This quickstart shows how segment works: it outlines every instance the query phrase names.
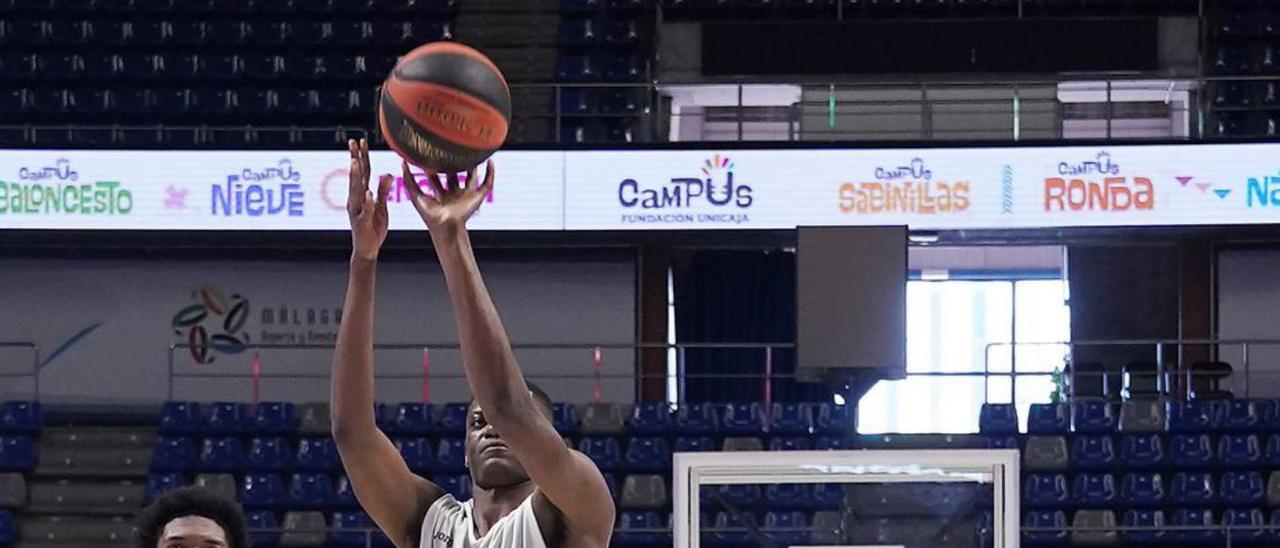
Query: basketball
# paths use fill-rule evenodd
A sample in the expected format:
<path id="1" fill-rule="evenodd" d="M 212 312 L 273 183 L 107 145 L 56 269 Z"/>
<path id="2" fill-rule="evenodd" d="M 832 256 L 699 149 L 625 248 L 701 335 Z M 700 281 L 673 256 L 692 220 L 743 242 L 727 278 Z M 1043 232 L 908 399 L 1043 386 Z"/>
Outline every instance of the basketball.
<path id="1" fill-rule="evenodd" d="M 507 136 L 511 112 L 510 92 L 503 74 L 489 58 L 474 48 L 454 42 L 436 42 L 415 48 L 399 60 L 384 83 L 379 104 L 379 120 L 382 133 L 390 147 L 411 163 L 420 167 L 445 172 L 465 171 L 484 161 L 502 145 Z"/>

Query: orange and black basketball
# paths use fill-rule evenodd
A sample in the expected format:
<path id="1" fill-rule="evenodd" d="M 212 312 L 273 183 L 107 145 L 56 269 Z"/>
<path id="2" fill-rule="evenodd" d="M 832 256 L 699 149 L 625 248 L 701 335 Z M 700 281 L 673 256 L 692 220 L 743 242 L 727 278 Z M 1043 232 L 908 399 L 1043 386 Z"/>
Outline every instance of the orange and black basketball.
<path id="1" fill-rule="evenodd" d="M 379 109 L 381 131 L 391 147 L 410 162 L 418 166 L 444 172 L 465 171 L 485 160 L 503 143 L 507 135 L 511 112 L 510 92 L 504 77 L 496 65 L 479 50 L 454 42 L 436 42 L 415 48 L 400 59 L 383 85 Z"/>

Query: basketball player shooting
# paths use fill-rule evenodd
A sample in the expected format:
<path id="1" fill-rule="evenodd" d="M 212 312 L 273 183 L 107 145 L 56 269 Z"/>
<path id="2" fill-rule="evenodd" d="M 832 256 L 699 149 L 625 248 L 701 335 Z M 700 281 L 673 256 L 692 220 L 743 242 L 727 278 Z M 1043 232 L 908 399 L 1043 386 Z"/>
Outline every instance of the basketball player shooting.
<path id="1" fill-rule="evenodd" d="M 465 226 L 494 184 L 495 169 L 490 161 L 483 181 L 477 185 L 474 168 L 462 183 L 455 172 L 442 181 L 438 173 L 427 172 L 431 195 L 421 190 L 405 163 L 405 187 L 427 227 L 445 275 L 457 324 L 465 373 L 474 399 L 470 404 L 465 450 L 473 488 L 473 500 L 460 502 L 429 481 L 411 472 L 388 437 L 377 428 L 374 415 L 373 310 L 377 256 L 388 230 L 387 198 L 393 178 L 382 175 L 375 193 L 368 188 L 370 172 L 367 141 L 349 142 L 351 162 L 348 208 L 353 241 L 348 288 L 332 366 L 331 399 L 334 438 L 358 500 L 380 529 L 400 548 L 506 548 L 579 547 L 602 548 L 608 546 L 615 514 L 612 498 L 600 471 L 586 456 L 569 448 L 552 426 L 550 400 L 524 380 L 495 307 L 482 280 Z"/>

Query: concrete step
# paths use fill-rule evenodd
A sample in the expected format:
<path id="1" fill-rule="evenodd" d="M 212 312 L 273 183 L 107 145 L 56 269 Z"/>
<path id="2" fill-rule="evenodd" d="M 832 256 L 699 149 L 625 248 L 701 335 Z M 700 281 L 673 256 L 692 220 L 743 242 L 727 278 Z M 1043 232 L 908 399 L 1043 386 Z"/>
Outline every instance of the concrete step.
<path id="1" fill-rule="evenodd" d="M 25 511 L 30 513 L 112 515 L 132 514 L 141 508 L 145 494 L 144 482 L 69 480 L 45 481 L 36 480 L 31 486 L 29 505 Z"/>
<path id="2" fill-rule="evenodd" d="M 49 517 L 23 517 L 19 519 L 19 536 L 24 542 L 18 546 L 37 546 L 44 548 L 79 546 L 114 546 L 118 543 L 126 547 L 132 535 L 133 525 L 128 519 L 121 517 L 113 518 L 70 517 L 51 516 Z"/>
<path id="3" fill-rule="evenodd" d="M 154 428 L 104 427 L 84 428 L 62 427 L 45 428 L 41 435 L 41 448 L 90 448 L 94 447 L 109 448 L 154 448 L 157 436 Z"/>
<path id="4" fill-rule="evenodd" d="M 152 452 L 152 448 L 113 448 L 109 449 L 89 448 L 70 448 L 54 446 L 41 449 L 36 473 L 37 477 L 63 476 L 126 477 L 145 477 L 148 472 Z"/>

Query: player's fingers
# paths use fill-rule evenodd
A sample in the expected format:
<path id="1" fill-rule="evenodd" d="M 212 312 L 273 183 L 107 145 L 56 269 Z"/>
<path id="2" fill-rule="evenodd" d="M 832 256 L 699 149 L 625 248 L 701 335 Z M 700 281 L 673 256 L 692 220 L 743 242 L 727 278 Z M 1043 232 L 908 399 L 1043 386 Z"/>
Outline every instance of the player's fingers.
<path id="1" fill-rule="evenodd" d="M 368 144 L 367 139 L 363 138 L 360 141 L 360 151 L 363 174 L 366 178 L 371 174 Z"/>
<path id="2" fill-rule="evenodd" d="M 448 183 L 448 191 L 453 192 L 458 192 L 460 189 L 460 184 L 457 172 L 450 171 L 446 174 L 446 178 Z"/>
<path id="3" fill-rule="evenodd" d="M 377 205 L 382 208 L 386 207 L 387 200 L 392 184 L 393 176 L 389 174 L 383 174 L 379 179 L 377 199 Z"/>
<path id="4" fill-rule="evenodd" d="M 486 164 L 486 170 L 484 179 L 479 189 L 483 193 L 487 194 L 491 192 L 496 179 L 496 171 L 495 164 L 492 160 L 488 160 Z"/>
<path id="5" fill-rule="evenodd" d="M 439 173 L 432 169 L 428 169 L 426 175 L 428 183 L 432 190 L 434 196 L 438 199 L 444 196 L 445 191 L 440 181 Z"/>

